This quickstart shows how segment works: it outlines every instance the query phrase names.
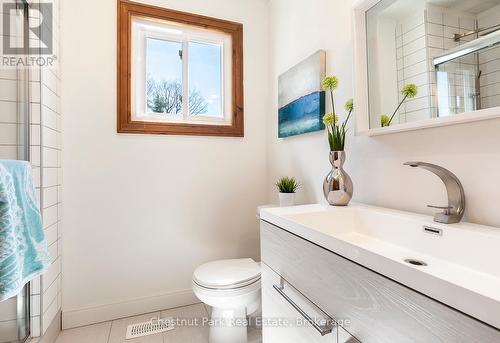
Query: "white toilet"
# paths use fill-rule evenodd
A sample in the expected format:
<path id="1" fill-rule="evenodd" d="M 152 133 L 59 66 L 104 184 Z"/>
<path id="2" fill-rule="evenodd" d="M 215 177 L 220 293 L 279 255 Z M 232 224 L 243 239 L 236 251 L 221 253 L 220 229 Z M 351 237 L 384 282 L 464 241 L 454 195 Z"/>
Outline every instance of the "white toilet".
<path id="1" fill-rule="evenodd" d="M 206 263 L 198 267 L 193 273 L 193 290 L 196 296 L 204 303 L 212 307 L 209 341 L 211 343 L 247 343 L 247 330 L 248 316 L 260 311 L 261 299 L 261 280 L 260 265 L 251 258 L 241 259 L 223 260 Z"/>

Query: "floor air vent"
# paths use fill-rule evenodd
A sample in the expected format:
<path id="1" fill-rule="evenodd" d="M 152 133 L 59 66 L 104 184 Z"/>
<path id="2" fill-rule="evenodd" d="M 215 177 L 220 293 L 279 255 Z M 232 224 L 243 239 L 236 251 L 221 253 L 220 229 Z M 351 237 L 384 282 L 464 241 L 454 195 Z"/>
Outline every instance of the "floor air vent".
<path id="1" fill-rule="evenodd" d="M 127 327 L 126 338 L 127 340 L 157 334 L 168 331 L 174 329 L 173 322 L 173 318 L 164 318 L 164 319 L 133 324 Z"/>

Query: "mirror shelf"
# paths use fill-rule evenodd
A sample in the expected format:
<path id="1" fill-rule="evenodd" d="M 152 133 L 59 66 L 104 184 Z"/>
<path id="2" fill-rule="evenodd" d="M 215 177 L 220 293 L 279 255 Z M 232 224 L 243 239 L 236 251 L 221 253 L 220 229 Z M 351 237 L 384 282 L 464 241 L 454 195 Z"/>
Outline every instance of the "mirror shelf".
<path id="1" fill-rule="evenodd" d="M 419 17 L 424 18 L 419 27 L 408 34 L 415 40 L 417 30 L 427 37 L 420 37 L 427 42 L 435 41 L 436 29 L 445 31 L 440 38 L 445 42 L 442 49 L 436 49 L 431 46 L 420 47 L 425 50 L 412 56 L 422 56 L 420 65 L 425 66 L 426 76 L 422 86 L 415 81 L 410 74 L 400 78 L 400 64 L 408 58 L 399 50 L 394 55 L 398 62 L 392 61 L 397 67 L 397 73 L 386 64 L 387 58 L 379 58 L 387 44 L 398 50 L 398 38 L 402 40 L 406 36 L 404 22 L 397 22 L 397 29 L 387 26 L 387 15 L 393 25 L 395 13 L 405 9 L 406 4 L 399 0 L 359 0 L 353 7 L 355 99 L 356 107 L 356 134 L 364 136 L 376 136 L 396 133 L 500 118 L 500 95 L 486 99 L 491 93 L 500 94 L 500 84 L 487 79 L 492 65 L 483 65 L 481 52 L 477 45 L 485 41 L 483 45 L 494 46 L 498 43 L 497 30 L 490 31 L 484 38 L 482 33 L 475 36 L 467 35 L 473 28 L 484 27 L 487 22 L 484 18 L 480 21 L 477 14 L 473 21 L 468 13 L 462 18 L 456 11 L 448 17 L 458 16 L 458 25 L 447 27 L 446 18 L 449 14 L 444 10 L 435 6 L 436 0 L 426 0 Z M 417 83 L 419 92 L 416 99 L 410 99 L 408 107 L 404 106 L 397 113 L 391 126 L 381 127 L 380 119 L 382 113 L 386 114 L 395 109 L 402 96 L 398 96 L 404 86 L 410 83 Z M 457 60 L 445 61 L 435 68 L 434 58 L 443 57 L 448 53 L 460 51 L 460 46 L 465 49 L 476 48 L 476 52 L 465 57 L 459 56 Z M 443 11 L 441 26 L 434 24 L 430 18 L 435 15 L 437 11 Z M 493 54 L 500 62 L 500 48 L 484 49 L 489 52 L 489 59 Z M 426 103 L 425 109 L 411 113 L 409 108 L 418 103 Z M 456 36 L 467 37 L 453 45 L 451 37 L 454 32 Z M 499 18 L 496 14 L 500 13 L 500 0 L 493 15 L 489 13 L 490 18 Z M 468 20 L 467 30 L 461 28 L 461 19 Z M 387 39 L 387 35 L 379 36 L 380 31 L 396 37 L 396 45 L 393 38 Z M 467 7 L 471 4 L 461 0 L 452 0 Z M 378 13 L 383 13 L 382 24 L 379 20 Z M 485 11 L 484 4 L 478 4 L 482 9 L 476 11 Z M 483 88 L 487 91 L 483 96 Z M 418 119 L 413 113 L 419 114 Z M 495 92 L 491 92 L 493 86 Z"/>
<path id="2" fill-rule="evenodd" d="M 450 117 L 441 117 L 401 124 L 394 126 L 379 128 L 372 128 L 372 129 L 365 127 L 365 129 L 359 126 L 356 131 L 356 135 L 361 136 L 379 136 L 417 130 L 447 126 L 470 123 L 475 122 L 500 118 L 500 107 L 496 107 L 487 109 L 461 113 Z"/>

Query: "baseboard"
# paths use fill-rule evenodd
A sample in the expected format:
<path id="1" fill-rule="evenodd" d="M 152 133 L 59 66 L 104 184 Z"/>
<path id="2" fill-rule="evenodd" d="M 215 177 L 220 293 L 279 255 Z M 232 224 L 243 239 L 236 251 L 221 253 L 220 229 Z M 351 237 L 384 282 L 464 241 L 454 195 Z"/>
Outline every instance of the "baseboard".
<path id="1" fill-rule="evenodd" d="M 61 330 L 61 311 L 59 311 L 54 318 L 52 322 L 47 329 L 45 333 L 42 337 L 38 338 L 38 343 L 55 343 L 58 337 Z"/>
<path id="2" fill-rule="evenodd" d="M 63 329 L 69 329 L 132 316 L 152 312 L 199 303 L 200 302 L 195 296 L 192 290 L 187 290 L 149 297 L 141 298 L 123 302 L 108 304 L 80 309 L 65 311 L 63 308 L 62 319 L 62 325 Z"/>

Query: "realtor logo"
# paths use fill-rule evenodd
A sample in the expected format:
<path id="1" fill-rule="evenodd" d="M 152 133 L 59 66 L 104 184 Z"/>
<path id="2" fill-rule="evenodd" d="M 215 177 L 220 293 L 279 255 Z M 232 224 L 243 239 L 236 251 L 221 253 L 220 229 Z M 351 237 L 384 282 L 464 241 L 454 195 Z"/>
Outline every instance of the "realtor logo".
<path id="1" fill-rule="evenodd" d="M 3 55 L 53 55 L 53 3 L 35 3 L 20 5 L 14 3 L 4 3 L 2 7 L 3 51 Z M 23 19 L 23 25 L 19 25 L 19 19 Z"/>

